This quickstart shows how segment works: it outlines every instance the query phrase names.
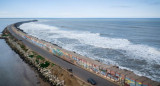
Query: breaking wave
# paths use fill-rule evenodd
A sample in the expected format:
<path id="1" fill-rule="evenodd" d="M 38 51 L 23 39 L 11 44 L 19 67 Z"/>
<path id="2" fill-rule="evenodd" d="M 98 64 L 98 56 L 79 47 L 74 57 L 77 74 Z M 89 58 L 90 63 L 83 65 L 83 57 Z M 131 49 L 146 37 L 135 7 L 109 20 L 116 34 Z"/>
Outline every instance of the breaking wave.
<path id="1" fill-rule="evenodd" d="M 79 49 L 81 50 L 76 49 L 77 46 L 87 46 L 89 51 L 94 48 L 91 48 L 93 47 L 96 48 L 116 50 L 118 51 L 122 51 L 124 52 L 120 52 L 124 55 L 120 58 L 122 59 L 126 59 L 122 57 L 127 57 L 128 59 L 137 60 L 143 60 L 147 62 L 147 63 L 145 67 L 149 67 L 145 69 L 149 71 L 150 71 L 153 64 L 160 65 L 160 49 L 152 47 L 147 45 L 139 44 L 135 44 L 126 39 L 117 38 L 103 37 L 99 34 L 101 33 L 93 33 L 85 31 L 67 31 L 63 30 L 60 28 L 43 24 L 35 23 L 26 23 L 24 24 L 23 24 L 19 27 L 29 34 L 39 38 L 50 42 L 55 43 L 61 46 L 66 49 L 71 50 L 69 51 L 74 51 L 78 53 L 89 57 L 95 59 L 99 59 L 103 61 L 105 63 L 109 63 L 119 65 L 122 67 L 120 68 L 126 68 L 132 70 L 136 70 L 130 68 L 121 66 L 120 64 L 115 61 L 117 60 L 108 59 L 107 56 L 103 58 L 99 58 L 98 56 L 93 56 L 95 55 L 90 52 L 85 52 L 85 50 L 81 48 Z M 145 75 L 151 78 L 154 76 L 152 76 L 145 74 L 142 73 L 144 72 L 139 73 L 137 69 L 136 71 L 141 75 Z M 153 70 L 150 72 L 154 72 Z M 65 43 L 62 42 L 65 41 Z M 91 46 L 93 46 L 92 47 L 88 47 Z M 150 68 L 149 70 L 147 69 Z M 156 78 L 159 79 L 160 79 L 160 78 Z M 141 66 L 140 64 L 139 66 Z M 145 71 L 144 69 L 143 71 Z"/>

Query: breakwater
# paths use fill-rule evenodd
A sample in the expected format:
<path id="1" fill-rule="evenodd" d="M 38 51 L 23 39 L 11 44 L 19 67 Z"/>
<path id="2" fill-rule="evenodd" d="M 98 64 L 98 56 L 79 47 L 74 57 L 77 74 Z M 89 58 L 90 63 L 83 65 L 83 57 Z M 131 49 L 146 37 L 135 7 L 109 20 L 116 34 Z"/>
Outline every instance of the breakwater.
<path id="1" fill-rule="evenodd" d="M 64 49 L 56 45 L 34 37 L 29 35 L 24 32 L 20 30 L 15 28 L 16 29 L 13 29 L 15 33 L 27 40 L 34 44 L 55 55 L 71 63 L 87 70 L 102 77 L 120 84 L 121 85 L 139 86 L 158 86 L 159 84 L 160 83 L 151 80 L 151 79 L 141 76 L 139 76 L 130 71 L 121 69 L 116 66 L 108 65 L 103 64 L 88 58 L 75 53 L 76 52 L 71 52 Z"/>
<path id="2" fill-rule="evenodd" d="M 51 86 L 76 86 L 74 85 L 79 86 L 89 86 L 89 84 L 84 82 L 81 80 L 77 78 L 69 72 L 66 70 L 62 68 L 56 64 L 51 62 L 51 61 L 47 59 L 35 52 L 31 49 L 25 45 L 23 43 L 21 40 L 19 40 L 15 37 L 8 31 L 8 27 L 3 31 L 3 35 L 6 35 L 6 41 L 9 46 L 17 53 L 19 54 L 22 59 L 37 71 L 40 77 L 51 84 Z"/>
<path id="3" fill-rule="evenodd" d="M 20 41 L 18 40 L 7 31 L 7 29 L 5 29 L 4 32 L 5 35 L 8 35 L 6 39 L 6 43 L 18 54 L 20 55 L 21 59 L 27 63 L 32 67 L 38 72 L 40 77 L 46 81 L 47 81 L 52 85 L 58 85 L 62 86 L 64 84 L 60 82 L 61 81 L 57 79 L 59 78 L 52 76 L 49 72 L 51 71 L 46 69 L 48 68 L 43 69 L 35 62 L 37 61 L 33 61 L 35 60 L 30 58 L 35 58 L 33 57 L 35 56 L 31 57 L 30 54 L 35 55 L 39 55 L 35 53 L 26 46 Z M 48 81 L 48 76 L 56 78 L 55 82 L 53 82 L 49 80 Z M 39 59 L 36 60 L 39 61 Z"/>

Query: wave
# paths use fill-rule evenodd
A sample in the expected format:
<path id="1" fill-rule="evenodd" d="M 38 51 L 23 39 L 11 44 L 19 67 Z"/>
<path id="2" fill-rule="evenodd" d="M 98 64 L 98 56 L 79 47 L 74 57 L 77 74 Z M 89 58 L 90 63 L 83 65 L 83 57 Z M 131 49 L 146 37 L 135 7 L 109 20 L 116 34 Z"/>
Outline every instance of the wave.
<path id="1" fill-rule="evenodd" d="M 147 64 L 150 69 L 147 68 L 145 69 L 149 71 L 153 68 L 150 68 L 152 66 L 150 65 L 156 64 L 160 65 L 160 50 L 156 48 L 147 45 L 139 44 L 135 44 L 126 39 L 117 38 L 103 37 L 99 34 L 101 33 L 93 33 L 85 31 L 65 31 L 60 29 L 60 28 L 43 24 L 35 23 L 27 23 L 23 24 L 19 27 L 29 34 L 37 37 L 44 40 L 55 43 L 61 46 L 66 49 L 71 50 L 69 51 L 74 51 L 80 54 L 87 56 L 91 58 L 98 59 L 102 60 L 104 63 L 109 63 L 119 65 L 117 62 L 110 59 L 104 58 L 99 58 L 98 56 L 94 56 L 94 54 L 90 54 L 89 52 L 85 52 L 82 48 L 80 51 L 75 48 L 75 46 L 82 46 L 80 45 L 87 46 L 92 46 L 96 48 L 111 49 L 113 50 L 126 51 L 122 53 L 126 56 L 133 60 L 134 62 L 135 58 L 137 60 L 143 60 L 147 62 Z M 62 40 L 67 41 L 68 38 L 68 42 L 68 44 L 66 41 L 66 44 L 58 40 Z M 133 69 L 121 66 L 121 68 L 129 69 L 131 70 L 135 70 Z M 136 70 L 138 74 L 146 75 L 147 76 L 146 74 L 140 73 Z M 69 39 L 73 39 L 75 41 L 69 40 Z M 91 48 L 87 50 L 91 50 L 93 48 Z M 124 57 L 120 58 L 123 59 L 123 58 Z M 153 70 L 152 72 L 154 72 Z M 149 77 L 151 77 L 150 75 Z"/>
<path id="2" fill-rule="evenodd" d="M 38 31 L 42 32 L 43 30 L 45 34 L 45 32 L 59 34 L 55 37 L 56 36 L 52 36 L 52 38 L 64 38 L 77 39 L 80 43 L 90 45 L 97 47 L 104 48 L 114 49 L 125 50 L 128 54 L 130 56 L 135 57 L 133 58 L 140 57 L 137 59 L 144 59 L 153 60 L 158 63 L 159 63 L 160 59 L 160 51 L 157 49 L 146 45 L 138 44 L 134 44 L 130 42 L 130 41 L 126 39 L 114 38 L 105 37 L 101 37 L 99 33 L 82 32 L 74 31 L 64 31 L 59 29 L 59 28 L 52 26 L 41 24 L 31 23 L 27 23 L 20 26 L 25 32 L 27 32 L 31 34 L 35 31 L 37 32 Z"/>

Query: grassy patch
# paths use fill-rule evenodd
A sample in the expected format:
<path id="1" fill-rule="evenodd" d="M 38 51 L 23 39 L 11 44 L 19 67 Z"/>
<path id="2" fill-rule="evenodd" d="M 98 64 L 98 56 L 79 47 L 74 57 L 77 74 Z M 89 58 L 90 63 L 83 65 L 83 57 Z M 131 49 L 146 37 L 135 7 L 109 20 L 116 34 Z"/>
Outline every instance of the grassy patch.
<path id="1" fill-rule="evenodd" d="M 35 56 L 33 55 L 29 55 L 30 58 L 33 58 Z"/>
<path id="2" fill-rule="evenodd" d="M 39 60 L 37 59 L 36 58 L 36 63 L 39 64 Z"/>
<path id="3" fill-rule="evenodd" d="M 53 66 L 56 64 L 52 63 L 52 67 Z"/>
<path id="4" fill-rule="evenodd" d="M 26 50 L 25 44 L 24 46 L 23 44 L 19 46 L 26 52 L 29 50 L 27 48 Z"/>
<path id="5" fill-rule="evenodd" d="M 45 68 L 49 66 L 50 64 L 50 62 L 48 61 L 44 62 L 46 63 L 42 63 L 41 62 L 40 67 Z"/>
<path id="6" fill-rule="evenodd" d="M 5 34 L 2 34 L 2 36 L 8 36 L 10 35 Z"/>
<path id="7" fill-rule="evenodd" d="M 36 59 L 44 60 L 46 59 L 39 55 L 35 56 L 38 58 Z"/>
<path id="8" fill-rule="evenodd" d="M 21 48 L 24 49 L 25 49 L 25 46 L 24 45 L 20 45 Z"/>

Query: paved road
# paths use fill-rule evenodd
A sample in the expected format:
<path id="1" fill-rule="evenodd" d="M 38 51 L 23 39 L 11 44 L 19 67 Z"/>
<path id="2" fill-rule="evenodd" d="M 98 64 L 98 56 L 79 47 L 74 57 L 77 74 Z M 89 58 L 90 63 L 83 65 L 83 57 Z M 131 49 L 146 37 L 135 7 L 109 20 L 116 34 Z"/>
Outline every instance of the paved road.
<path id="1" fill-rule="evenodd" d="M 10 31 L 12 35 L 16 37 L 17 39 L 22 40 L 23 43 L 32 49 L 36 52 L 45 57 L 46 58 L 50 59 L 52 61 L 58 65 L 66 69 L 68 68 L 72 68 L 73 72 L 73 74 L 86 81 L 87 81 L 88 78 L 93 78 L 97 83 L 97 85 L 95 86 L 117 86 L 117 85 L 100 77 L 83 69 L 67 62 L 58 57 L 55 56 L 39 47 L 38 47 L 30 42 L 29 42 L 25 39 L 20 36 L 19 36 L 13 32 L 12 28 L 14 28 L 14 27 L 10 25 L 9 27 L 8 25 L 8 30 Z"/>

